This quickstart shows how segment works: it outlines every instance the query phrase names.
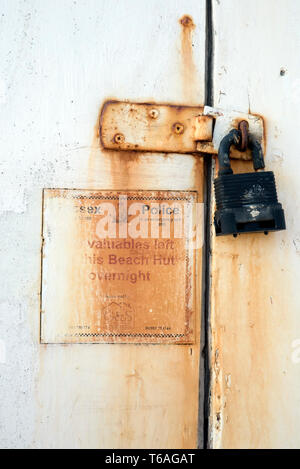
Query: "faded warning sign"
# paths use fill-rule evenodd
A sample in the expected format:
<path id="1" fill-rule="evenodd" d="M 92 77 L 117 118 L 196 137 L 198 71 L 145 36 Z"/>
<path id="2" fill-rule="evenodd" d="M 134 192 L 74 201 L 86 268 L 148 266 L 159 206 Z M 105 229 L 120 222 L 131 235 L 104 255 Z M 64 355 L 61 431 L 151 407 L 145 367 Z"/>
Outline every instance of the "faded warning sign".
<path id="1" fill-rule="evenodd" d="M 172 191 L 97 191 L 45 189 L 44 193 L 43 212 L 42 287 L 41 296 L 41 343 L 85 343 L 98 342 L 113 343 L 193 343 L 195 331 L 195 290 L 196 222 L 195 218 L 196 193 Z"/>

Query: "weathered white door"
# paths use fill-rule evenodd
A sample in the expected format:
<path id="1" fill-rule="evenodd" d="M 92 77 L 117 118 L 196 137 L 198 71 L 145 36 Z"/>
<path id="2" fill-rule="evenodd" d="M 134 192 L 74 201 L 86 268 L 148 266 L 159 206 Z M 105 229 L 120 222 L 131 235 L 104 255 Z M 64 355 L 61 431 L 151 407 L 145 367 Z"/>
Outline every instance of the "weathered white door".
<path id="1" fill-rule="evenodd" d="M 1 213 L 2 260 L 1 265 L 1 343 L 7 354 L 2 353 L 1 374 L 1 447 L 100 448 L 176 447 L 183 448 L 196 447 L 198 438 L 198 411 L 201 285 L 201 251 L 197 259 L 196 339 L 193 345 L 76 344 L 40 343 L 40 315 L 42 188 L 135 191 L 139 190 L 196 191 L 202 202 L 203 164 L 202 157 L 189 155 L 102 151 L 99 142 L 99 114 L 104 101 L 111 98 L 141 102 L 155 101 L 170 104 L 202 105 L 204 100 L 205 26 L 205 1 L 142 1 L 137 0 L 27 1 L 14 1 L 1 2 L 1 145 Z M 56 247 L 56 262 L 69 255 L 73 238 L 68 235 Z M 72 299 L 76 292 L 69 291 L 65 306 L 66 311 L 75 306 Z M 56 288 L 46 294 L 54 302 L 60 296 Z M 65 312 L 64 307 L 56 311 L 46 310 L 45 314 L 57 314 L 58 320 Z M 63 221 L 57 216 L 57 230 L 68 223 L 67 217 Z M 53 268 L 59 278 L 56 285 L 60 283 L 63 271 Z M 188 14 L 188 21 L 181 21 Z"/>
<path id="2" fill-rule="evenodd" d="M 211 345 L 211 422 L 210 431 L 211 445 L 215 448 L 296 448 L 300 446 L 299 427 L 300 405 L 299 401 L 300 383 L 299 353 L 300 321 L 299 273 L 300 269 L 299 246 L 299 165 L 298 161 L 299 145 L 297 140 L 299 124 L 300 84 L 299 78 L 300 62 L 298 53 L 300 41 L 299 25 L 300 17 L 300 5 L 298 1 L 244 0 L 214 0 L 213 6 L 214 50 L 214 103 L 218 107 L 256 113 L 264 117 L 266 129 L 266 168 L 275 172 L 278 196 L 285 209 L 287 231 L 270 234 L 245 235 L 237 238 L 216 238 L 212 234 Z M 245 172 L 245 163 L 237 163 L 234 168 Z"/>

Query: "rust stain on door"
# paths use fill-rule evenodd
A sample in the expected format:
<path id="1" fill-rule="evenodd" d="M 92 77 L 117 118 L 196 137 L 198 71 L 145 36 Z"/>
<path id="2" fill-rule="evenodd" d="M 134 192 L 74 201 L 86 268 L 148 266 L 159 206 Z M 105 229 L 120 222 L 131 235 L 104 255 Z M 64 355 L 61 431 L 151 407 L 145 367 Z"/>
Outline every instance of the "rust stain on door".
<path id="1" fill-rule="evenodd" d="M 182 69 L 181 73 L 183 92 L 183 94 L 188 103 L 193 101 L 198 92 L 199 84 L 197 80 L 197 69 L 194 61 L 193 52 L 193 32 L 196 27 L 194 23 L 193 18 L 189 15 L 185 15 L 180 18 L 179 23 L 181 27 L 181 65 Z"/>

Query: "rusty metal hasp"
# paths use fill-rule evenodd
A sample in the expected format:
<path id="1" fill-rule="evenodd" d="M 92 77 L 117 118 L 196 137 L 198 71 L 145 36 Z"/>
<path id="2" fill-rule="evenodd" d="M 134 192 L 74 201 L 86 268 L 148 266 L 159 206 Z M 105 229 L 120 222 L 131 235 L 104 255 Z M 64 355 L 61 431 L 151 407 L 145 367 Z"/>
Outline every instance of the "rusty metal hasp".
<path id="1" fill-rule="evenodd" d="M 225 135 L 233 128 L 238 128 L 242 121 L 248 122 L 249 132 L 255 136 L 259 143 L 264 147 L 264 137 L 263 120 L 260 116 L 231 111 L 224 111 L 205 106 L 196 107 L 192 106 L 171 105 L 151 103 L 134 103 L 115 101 L 107 101 L 103 106 L 100 119 L 100 139 L 102 146 L 106 149 L 128 151 L 142 151 L 166 153 L 204 153 L 217 154 L 220 142 Z M 248 150 L 243 152 L 234 147 L 231 153 L 231 158 L 250 160 L 252 153 Z"/>

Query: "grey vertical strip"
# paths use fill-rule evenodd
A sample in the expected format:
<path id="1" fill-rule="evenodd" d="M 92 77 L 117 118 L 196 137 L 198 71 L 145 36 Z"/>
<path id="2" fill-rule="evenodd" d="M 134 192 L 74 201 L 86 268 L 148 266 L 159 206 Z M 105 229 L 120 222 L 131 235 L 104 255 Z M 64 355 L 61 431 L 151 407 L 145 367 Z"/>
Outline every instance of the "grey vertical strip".
<path id="1" fill-rule="evenodd" d="M 203 434 L 201 448 L 209 448 L 209 423 L 210 401 L 210 300 L 210 295 L 211 249 L 211 229 L 212 215 L 211 211 L 212 183 L 213 172 L 211 155 L 204 155 L 204 169 L 205 179 L 204 184 L 205 198 L 205 239 L 203 257 L 203 285 L 202 330 L 202 342 L 203 344 L 201 365 L 202 387 L 202 392 L 203 398 L 200 402 L 200 412 L 202 412 L 202 430 Z M 213 37 L 213 0 L 206 0 L 206 35 L 205 58 L 205 105 L 214 106 L 213 85 L 214 47 Z"/>
<path id="2" fill-rule="evenodd" d="M 206 0 L 206 33 L 205 56 L 205 104 L 209 106 L 214 106 L 213 85 L 213 77 L 214 53 L 213 30 L 213 5 L 212 7 L 213 0 Z"/>

